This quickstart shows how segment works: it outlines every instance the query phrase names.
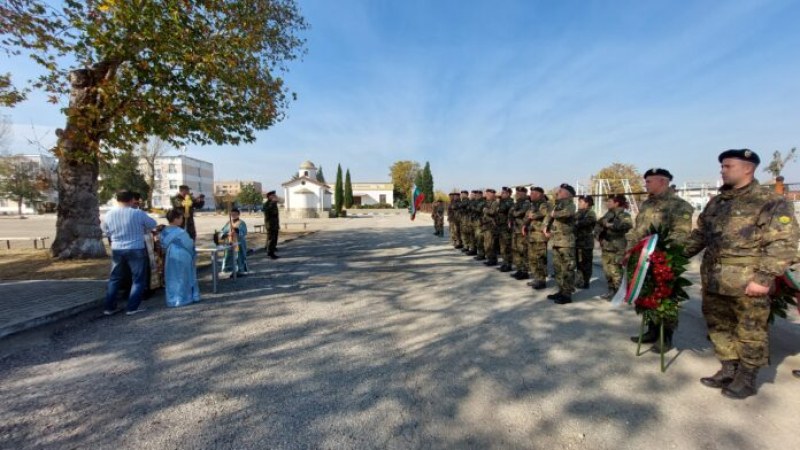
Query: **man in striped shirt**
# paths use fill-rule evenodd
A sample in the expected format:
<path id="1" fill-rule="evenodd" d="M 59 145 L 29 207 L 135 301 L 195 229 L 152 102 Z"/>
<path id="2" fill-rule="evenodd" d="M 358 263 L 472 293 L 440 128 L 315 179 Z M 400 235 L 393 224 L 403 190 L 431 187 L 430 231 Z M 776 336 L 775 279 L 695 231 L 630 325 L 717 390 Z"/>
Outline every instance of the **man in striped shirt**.
<path id="1" fill-rule="evenodd" d="M 104 315 L 111 315 L 117 312 L 116 306 L 118 292 L 127 273 L 131 273 L 132 281 L 132 287 L 129 295 L 126 314 L 131 315 L 145 310 L 139 307 L 147 284 L 147 256 L 144 238 L 144 233 L 156 227 L 157 223 L 143 211 L 132 207 L 133 203 L 133 195 L 130 191 L 122 190 L 116 194 L 117 206 L 107 213 L 101 227 L 103 231 L 111 240 L 112 258 L 112 267 L 105 300 Z"/>

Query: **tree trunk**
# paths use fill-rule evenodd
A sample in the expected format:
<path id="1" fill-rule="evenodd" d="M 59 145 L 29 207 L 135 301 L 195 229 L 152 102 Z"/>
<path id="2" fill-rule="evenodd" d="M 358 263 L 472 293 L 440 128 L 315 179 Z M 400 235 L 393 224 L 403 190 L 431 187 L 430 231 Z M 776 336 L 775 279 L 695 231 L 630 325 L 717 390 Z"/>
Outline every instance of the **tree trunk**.
<path id="1" fill-rule="evenodd" d="M 90 258 L 99 258 L 107 256 L 100 227 L 98 196 L 97 198 L 99 165 L 98 155 L 100 136 L 98 128 L 99 102 L 96 89 L 106 71 L 95 68 L 76 70 L 70 73 L 71 89 L 66 128 L 56 132 L 58 139 L 56 151 L 59 158 L 58 169 L 58 189 L 59 197 L 56 236 L 51 247 L 51 254 L 61 259 Z"/>
<path id="2" fill-rule="evenodd" d="M 21 218 L 23 214 L 23 212 L 22 214 L 23 202 L 23 197 L 20 196 L 18 200 L 18 214 Z"/>

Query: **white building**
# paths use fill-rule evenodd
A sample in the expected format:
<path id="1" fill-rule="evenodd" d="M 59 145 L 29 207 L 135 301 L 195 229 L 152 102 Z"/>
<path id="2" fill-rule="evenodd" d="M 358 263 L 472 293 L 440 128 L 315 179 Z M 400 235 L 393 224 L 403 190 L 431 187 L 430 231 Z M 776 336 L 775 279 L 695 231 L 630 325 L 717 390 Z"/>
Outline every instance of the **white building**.
<path id="1" fill-rule="evenodd" d="M 294 179 L 282 184 L 283 189 L 284 207 L 287 217 L 296 218 L 315 218 L 324 216 L 325 212 L 330 210 L 332 205 L 332 191 L 327 184 L 317 181 L 317 167 L 310 161 L 305 161 L 299 166 L 298 176 Z"/>
<path id="2" fill-rule="evenodd" d="M 356 183 L 352 183 L 353 197 L 353 204 L 357 206 L 366 205 L 374 205 L 378 204 L 387 205 L 386 208 L 392 208 L 394 204 L 394 187 L 393 183 L 381 182 L 362 182 Z"/>
<path id="3" fill-rule="evenodd" d="M 170 198 L 177 195 L 179 185 L 187 185 L 195 197 L 201 194 L 205 194 L 205 204 L 204 209 L 214 209 L 214 168 L 212 163 L 183 155 L 163 156 L 156 159 L 155 168 L 155 186 L 153 190 L 153 207 L 167 209 L 171 207 Z M 140 160 L 140 169 L 147 179 L 149 170 L 145 161 Z"/>
<path id="4" fill-rule="evenodd" d="M 54 210 L 58 203 L 57 180 L 57 160 L 54 156 L 39 154 L 26 154 L 22 155 L 12 155 L 11 158 L 20 158 L 29 161 L 34 165 L 33 170 L 41 171 L 39 176 L 44 178 L 49 187 L 48 189 L 42 192 L 43 197 L 41 202 L 34 204 L 24 201 L 22 207 L 22 214 L 36 214 L 43 211 L 50 211 Z M 19 211 L 19 202 L 14 199 L 6 198 L 0 198 L 0 214 L 17 214 Z"/>

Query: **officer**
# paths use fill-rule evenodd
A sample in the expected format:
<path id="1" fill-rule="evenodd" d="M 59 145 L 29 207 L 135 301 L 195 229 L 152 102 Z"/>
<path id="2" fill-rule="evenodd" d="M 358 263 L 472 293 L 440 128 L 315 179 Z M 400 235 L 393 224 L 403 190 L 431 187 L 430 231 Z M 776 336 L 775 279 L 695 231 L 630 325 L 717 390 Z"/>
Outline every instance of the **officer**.
<path id="1" fill-rule="evenodd" d="M 542 188 L 537 186 L 531 189 L 530 194 L 530 207 L 526 217 L 528 228 L 527 238 L 528 242 L 528 266 L 533 279 L 529 284 L 533 289 L 540 290 L 546 288 L 547 268 L 547 245 L 548 238 L 545 234 L 545 223 L 546 219 L 550 213 L 550 206 L 547 198 Z"/>
<path id="2" fill-rule="evenodd" d="M 584 195 L 579 197 L 578 202 L 578 209 L 575 217 L 576 249 L 576 264 L 578 279 L 577 285 L 585 290 L 589 288 L 592 272 L 593 261 L 594 239 L 593 233 L 597 220 L 596 215 L 592 208 L 594 205 L 594 201 L 591 195 Z"/>
<path id="3" fill-rule="evenodd" d="M 573 187 L 565 183 L 560 185 L 557 195 L 555 206 L 546 219 L 544 231 L 545 237 L 552 243 L 553 264 L 558 291 L 548 296 L 549 299 L 553 300 L 558 304 L 572 303 L 571 295 L 574 291 L 575 265 L 575 225 L 576 207 L 574 201 L 575 191 Z"/>
<path id="4" fill-rule="evenodd" d="M 769 358 L 768 335 L 768 320 L 770 313 L 769 293 L 777 277 L 785 272 L 796 255 L 798 231 L 793 205 L 780 195 L 760 186 L 754 175 L 761 158 L 749 149 L 723 151 L 719 156 L 723 184 L 719 194 L 710 201 L 698 218 L 697 229 L 693 231 L 685 247 L 686 256 L 691 257 L 705 249 L 701 266 L 702 288 L 702 310 L 716 354 L 722 365 L 721 369 L 712 376 L 700 379 L 702 383 L 709 387 L 722 389 L 723 396 L 739 399 L 757 394 L 756 380 L 759 368 L 767 365 Z"/>
<path id="5" fill-rule="evenodd" d="M 661 239 L 671 239 L 674 245 L 683 246 L 691 233 L 693 208 L 689 203 L 677 196 L 670 186 L 673 176 L 668 170 L 661 168 L 652 168 L 644 173 L 645 187 L 649 197 L 642 203 L 633 228 L 626 235 L 628 251 L 650 234 L 652 229 L 662 229 L 668 234 Z M 677 319 L 673 322 L 665 322 L 664 333 L 664 349 L 660 348 L 658 327 L 653 323 L 648 322 L 648 329 L 642 337 L 642 343 L 654 343 L 652 351 L 659 353 L 669 351 L 672 347 L 672 337 L 678 324 Z M 639 336 L 631 336 L 632 342 L 638 342 Z"/>
<path id="6" fill-rule="evenodd" d="M 514 205 L 510 212 L 513 223 L 512 245 L 513 251 L 513 263 L 517 270 L 511 276 L 519 280 L 529 278 L 528 273 L 527 246 L 527 228 L 526 215 L 530 208 L 530 201 L 528 197 L 528 191 L 526 187 L 520 186 L 516 188 Z"/>
<path id="7" fill-rule="evenodd" d="M 278 199 L 275 191 L 269 191 L 267 194 L 267 200 L 262 207 L 262 211 L 264 214 L 265 226 L 267 233 L 266 249 L 269 257 L 274 260 L 280 258 L 276 253 L 278 237 L 280 228 L 279 217 Z"/>
<path id="8" fill-rule="evenodd" d="M 512 191 L 509 187 L 503 187 L 501 191 L 501 196 L 499 202 L 499 208 L 497 221 L 498 233 L 498 250 L 503 262 L 499 270 L 502 272 L 508 272 L 512 270 L 512 237 L 513 229 L 510 214 L 511 210 L 514 206 L 514 201 L 511 197 Z"/>
<path id="9" fill-rule="evenodd" d="M 498 226 L 497 222 L 499 213 L 500 201 L 496 197 L 496 191 L 490 188 L 484 191 L 485 202 L 482 210 L 481 227 L 483 235 L 484 253 L 486 260 L 484 264 L 488 266 L 496 266 L 498 263 L 497 254 L 496 239 L 498 232 Z"/>

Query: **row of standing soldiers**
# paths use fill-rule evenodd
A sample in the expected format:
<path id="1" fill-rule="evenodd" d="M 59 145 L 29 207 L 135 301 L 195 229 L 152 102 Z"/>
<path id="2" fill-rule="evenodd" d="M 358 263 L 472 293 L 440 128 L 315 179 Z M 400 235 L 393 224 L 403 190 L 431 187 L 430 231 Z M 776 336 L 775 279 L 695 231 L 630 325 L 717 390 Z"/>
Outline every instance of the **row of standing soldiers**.
<path id="1" fill-rule="evenodd" d="M 592 210 L 592 196 L 581 196 L 575 206 L 575 190 L 566 183 L 559 187 L 555 202 L 551 204 L 541 188 L 517 187 L 512 200 L 512 189 L 503 187 L 498 198 L 494 189 L 451 194 L 448 212 L 451 241 L 456 248 L 505 272 L 516 270 L 511 276 L 519 280 L 533 278 L 528 284 L 535 289 L 545 289 L 548 248 L 550 244 L 557 291 L 547 297 L 559 304 L 570 303 L 575 287 L 589 288 L 595 240 L 599 241 L 608 292 L 603 297 L 608 301 L 620 287 L 623 274 L 622 262 L 627 252 L 654 230 L 659 230 L 689 258 L 703 252 L 701 268 L 703 311 L 709 337 L 723 366 L 716 374 L 700 379 L 705 386 L 718 389 L 729 398 L 745 398 L 755 394 L 758 369 L 769 364 L 768 332 L 771 296 L 778 279 L 790 280 L 789 273 L 800 273 L 800 258 L 798 254 L 798 227 L 792 204 L 762 185 L 753 177 L 760 158 L 750 149 L 724 151 L 718 158 L 723 182 L 720 193 L 709 202 L 692 228 L 694 208 L 671 189 L 672 174 L 664 169 L 650 169 L 644 174 L 646 197 L 634 222 L 628 213 L 626 197 L 619 195 L 607 197 L 607 212 L 598 220 Z M 641 342 L 653 343 L 656 353 L 672 349 L 672 338 L 678 324 L 677 319 L 665 324 L 664 349 L 657 341 L 657 324 L 649 323 Z M 630 337 L 635 343 L 639 335 Z"/>

